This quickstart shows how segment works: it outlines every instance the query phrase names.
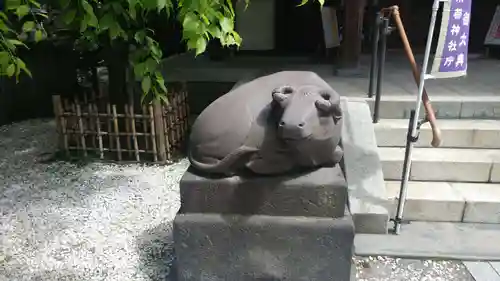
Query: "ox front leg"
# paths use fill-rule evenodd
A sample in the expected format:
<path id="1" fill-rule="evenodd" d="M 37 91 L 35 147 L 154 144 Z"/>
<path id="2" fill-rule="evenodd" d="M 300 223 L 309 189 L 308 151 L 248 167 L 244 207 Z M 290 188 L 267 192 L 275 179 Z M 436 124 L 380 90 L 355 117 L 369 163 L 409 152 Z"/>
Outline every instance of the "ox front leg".
<path id="1" fill-rule="evenodd" d="M 339 144 L 335 149 L 333 153 L 333 160 L 334 164 L 335 164 L 339 163 L 342 159 L 344 154 L 343 149 L 342 149 Z"/>
<path id="2" fill-rule="evenodd" d="M 255 173 L 260 174 L 268 175 L 286 173 L 294 168 L 294 161 L 286 154 L 276 154 L 278 153 L 270 155 L 269 154 L 264 156 L 260 155 L 252 159 L 247 163 L 246 167 Z"/>

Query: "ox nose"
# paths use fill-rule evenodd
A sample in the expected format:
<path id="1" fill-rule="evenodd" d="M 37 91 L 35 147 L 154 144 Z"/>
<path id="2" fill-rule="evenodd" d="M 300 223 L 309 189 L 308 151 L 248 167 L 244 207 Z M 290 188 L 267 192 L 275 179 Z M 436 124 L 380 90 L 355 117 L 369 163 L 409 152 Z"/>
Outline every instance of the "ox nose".
<path id="1" fill-rule="evenodd" d="M 304 122 L 292 124 L 289 124 L 283 121 L 279 122 L 279 127 L 282 138 L 287 139 L 298 139 L 306 137 L 305 127 L 305 123 Z"/>

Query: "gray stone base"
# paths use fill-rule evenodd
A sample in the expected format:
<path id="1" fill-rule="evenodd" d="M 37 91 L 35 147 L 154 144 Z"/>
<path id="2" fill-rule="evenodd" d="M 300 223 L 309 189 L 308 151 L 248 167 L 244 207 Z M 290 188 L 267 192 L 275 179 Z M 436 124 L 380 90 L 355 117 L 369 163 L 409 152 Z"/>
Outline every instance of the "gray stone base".
<path id="1" fill-rule="evenodd" d="M 354 218 L 356 233 L 383 234 L 387 234 L 387 225 L 389 220 L 388 203 L 382 167 L 373 124 L 369 107 L 366 101 L 351 101 L 346 99 L 342 99 L 341 104 L 344 115 L 344 125 L 342 133 L 342 143 L 344 151 L 344 170 L 348 185 L 349 207 L 350 212 Z"/>
<path id="2" fill-rule="evenodd" d="M 239 176 L 215 178 L 199 175 L 191 168 L 185 173 L 180 182 L 181 206 L 181 213 L 212 213 L 250 215 L 293 216 L 336 217 L 343 217 L 348 196 L 347 191 L 347 184 L 339 164 L 333 167 L 327 167 L 312 171 L 296 174 L 268 177 L 256 175 L 247 177 Z"/>
<path id="3" fill-rule="evenodd" d="M 278 281 L 282 280 L 293 281 L 313 280 L 318 281 L 351 281 L 354 227 L 351 215 L 340 218 L 292 217 L 256 215 L 251 216 L 186 213 L 179 213 L 174 220 L 174 238 L 178 267 L 179 281 Z"/>

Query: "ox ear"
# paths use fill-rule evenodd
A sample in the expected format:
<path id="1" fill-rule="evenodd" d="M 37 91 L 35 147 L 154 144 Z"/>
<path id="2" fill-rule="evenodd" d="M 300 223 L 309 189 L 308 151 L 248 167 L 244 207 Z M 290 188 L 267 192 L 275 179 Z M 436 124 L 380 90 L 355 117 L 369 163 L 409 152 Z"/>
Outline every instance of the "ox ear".
<path id="1" fill-rule="evenodd" d="M 332 103 L 328 100 L 324 99 L 319 99 L 315 101 L 315 105 L 317 108 L 325 113 L 331 114 L 333 111 L 333 107 Z"/>
<path id="2" fill-rule="evenodd" d="M 340 98 L 337 92 L 332 89 L 322 89 L 319 93 L 320 96 L 325 100 L 331 101 L 331 102 L 335 104 L 339 102 L 339 98 Z"/>
<path id="3" fill-rule="evenodd" d="M 342 118 L 342 111 L 339 105 L 337 104 L 332 104 L 329 100 L 323 99 L 320 99 L 316 100 L 315 105 L 318 109 L 332 116 L 334 120 L 335 124 Z"/>
<path id="4" fill-rule="evenodd" d="M 294 89 L 290 86 L 285 85 L 275 89 L 272 92 L 272 96 L 273 100 L 279 104 L 284 107 L 288 99 L 288 95 L 294 92 Z"/>
<path id="5" fill-rule="evenodd" d="M 330 101 L 332 97 L 332 94 L 330 92 L 326 91 L 322 91 L 319 93 L 321 97 L 325 100 Z"/>

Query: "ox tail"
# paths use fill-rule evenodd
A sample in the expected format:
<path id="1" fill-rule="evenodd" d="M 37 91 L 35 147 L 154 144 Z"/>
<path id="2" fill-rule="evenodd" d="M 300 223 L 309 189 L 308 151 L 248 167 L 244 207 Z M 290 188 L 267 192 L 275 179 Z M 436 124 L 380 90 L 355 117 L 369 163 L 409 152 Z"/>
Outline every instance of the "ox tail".
<path id="1" fill-rule="evenodd" d="M 237 149 L 229 154 L 221 160 L 216 163 L 210 164 L 200 162 L 194 159 L 194 158 L 190 149 L 188 153 L 188 158 L 192 166 L 200 171 L 209 173 L 232 174 L 234 171 L 235 166 L 238 162 L 242 160 L 242 158 L 248 154 L 257 152 L 259 149 L 257 148 L 253 148 L 245 146 L 242 146 Z"/>

